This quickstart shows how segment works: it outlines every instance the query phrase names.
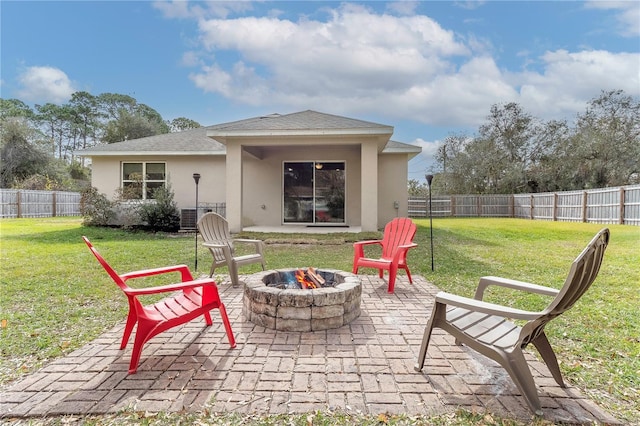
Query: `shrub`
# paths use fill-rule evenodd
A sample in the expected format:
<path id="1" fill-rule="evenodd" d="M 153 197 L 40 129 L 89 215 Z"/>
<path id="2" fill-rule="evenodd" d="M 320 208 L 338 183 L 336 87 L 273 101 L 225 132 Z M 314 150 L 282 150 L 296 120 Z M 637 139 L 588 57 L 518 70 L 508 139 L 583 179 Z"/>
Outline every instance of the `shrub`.
<path id="1" fill-rule="evenodd" d="M 153 194 L 155 198 L 149 202 L 145 203 L 139 205 L 138 210 L 139 215 L 143 223 L 142 228 L 153 231 L 176 232 L 180 227 L 180 216 L 177 204 L 174 200 L 174 194 L 168 182 L 167 185 L 156 189 Z"/>
<path id="2" fill-rule="evenodd" d="M 154 198 L 149 200 L 126 199 L 121 190 L 117 191 L 116 201 L 111 201 L 104 195 L 98 192 L 97 188 L 91 187 L 82 191 L 81 202 L 81 213 L 84 219 L 84 224 L 90 226 L 115 226 L 127 229 L 139 229 L 149 231 L 176 232 L 180 227 L 180 216 L 177 204 L 174 200 L 174 194 L 169 185 L 155 189 Z"/>
<path id="3" fill-rule="evenodd" d="M 90 226 L 107 226 L 112 223 L 116 216 L 114 209 L 114 203 L 109 200 L 94 187 L 90 187 L 82 191 L 81 194 L 80 210 L 83 218 L 83 224 Z"/>

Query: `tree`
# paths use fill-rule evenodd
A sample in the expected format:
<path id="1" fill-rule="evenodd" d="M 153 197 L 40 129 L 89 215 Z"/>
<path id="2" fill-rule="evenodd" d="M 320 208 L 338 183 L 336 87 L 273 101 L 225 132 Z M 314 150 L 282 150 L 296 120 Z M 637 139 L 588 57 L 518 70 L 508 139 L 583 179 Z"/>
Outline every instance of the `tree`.
<path id="1" fill-rule="evenodd" d="M 549 192 L 575 189 L 575 173 L 578 168 L 574 162 L 571 150 L 571 141 L 573 134 L 566 121 L 551 120 L 540 127 L 536 139 L 538 146 L 535 162 L 529 170 L 529 179 L 528 184 L 530 192 Z"/>
<path id="2" fill-rule="evenodd" d="M 51 151 L 53 156 L 59 158 L 63 158 L 63 151 L 66 152 L 66 144 L 72 128 L 72 115 L 71 108 L 66 105 L 61 106 L 50 103 L 42 105 L 36 104 L 36 120 L 45 127 L 45 134 L 49 137 L 49 141 L 51 145 Z"/>
<path id="3" fill-rule="evenodd" d="M 183 117 L 179 117 L 170 121 L 169 126 L 171 132 L 178 132 L 191 129 L 202 127 L 199 123 L 193 120 Z"/>
<path id="4" fill-rule="evenodd" d="M 169 133 L 169 125 L 165 122 L 160 114 L 154 109 L 145 104 L 137 104 L 135 110 L 135 114 L 145 118 L 155 129 L 156 134 L 164 134 Z"/>
<path id="5" fill-rule="evenodd" d="M 47 169 L 50 159 L 48 155 L 29 142 L 30 134 L 34 131 L 27 124 L 19 120 L 3 120 L 3 125 L 0 155 L 0 187 L 7 188 L 14 186 L 15 184 Z"/>
<path id="6" fill-rule="evenodd" d="M 142 116 L 122 110 L 118 119 L 109 121 L 106 126 L 102 140 L 107 143 L 114 143 L 129 140 L 137 139 L 158 134 L 157 127 Z"/>
<path id="7" fill-rule="evenodd" d="M 201 127 L 198 123 L 183 117 L 174 120 L 173 124 L 164 120 L 156 110 L 145 104 L 139 103 L 131 96 L 113 93 L 105 93 L 95 96 L 85 91 L 73 93 L 69 103 L 60 105 L 49 103 L 35 106 L 35 112 L 27 104 L 17 99 L 0 99 L 0 129 L 3 149 L 7 143 L 5 156 L 12 161 L 4 170 L 8 180 L 3 182 L 13 185 L 26 181 L 26 177 L 12 172 L 17 156 L 13 154 L 17 141 L 5 136 L 5 125 L 9 119 L 20 122 L 25 126 L 21 142 L 24 149 L 24 157 L 29 158 L 37 153 L 48 153 L 46 168 L 39 160 L 40 172 L 34 172 L 34 178 L 25 184 L 31 186 L 42 186 L 41 182 L 51 182 L 55 180 L 71 187 L 82 185 L 88 173 L 83 164 L 76 161 L 74 152 L 97 143 L 106 142 L 110 143 L 141 138 L 170 132 L 170 124 L 175 130 Z M 20 166 L 21 171 L 30 169 Z"/>
<path id="8" fill-rule="evenodd" d="M 466 185 L 466 172 L 469 166 L 469 161 L 468 156 L 465 152 L 465 147 L 473 139 L 466 134 L 460 133 L 458 134 L 451 134 L 447 136 L 439 147 L 436 153 L 435 158 L 438 163 L 442 165 L 442 171 L 432 184 L 434 187 L 432 191 L 445 194 L 456 193 L 463 193 L 467 192 Z"/>
<path id="9" fill-rule="evenodd" d="M 490 161 L 484 161 L 484 175 L 489 179 L 487 188 L 490 193 L 511 193 L 522 192 L 527 189 L 528 178 L 527 173 L 534 161 L 534 154 L 537 148 L 535 141 L 535 135 L 538 130 L 536 120 L 516 103 L 511 102 L 502 106 L 492 105 L 487 123 L 481 126 L 479 130 L 479 138 L 475 140 L 480 143 L 480 147 L 485 153 L 483 159 L 490 158 Z"/>
<path id="10" fill-rule="evenodd" d="M 4 99 L 0 98 L 0 121 L 10 117 L 20 117 L 29 120 L 33 119 L 34 113 L 32 109 L 22 101 L 15 99 Z"/>
<path id="11" fill-rule="evenodd" d="M 581 166 L 579 178 L 583 183 L 583 187 L 602 187 L 628 184 L 638 180 L 640 172 L 640 102 L 625 94 L 620 90 L 602 92 L 599 97 L 593 99 L 589 104 L 586 112 L 578 116 L 576 133 L 572 145 L 572 150 Z"/>
<path id="12" fill-rule="evenodd" d="M 71 98 L 70 105 L 72 109 L 72 115 L 73 123 L 78 132 L 80 143 L 77 148 L 85 148 L 89 145 L 90 141 L 95 141 L 102 126 L 100 120 L 103 115 L 99 109 L 98 98 L 85 91 L 73 93 Z"/>
<path id="13" fill-rule="evenodd" d="M 120 112 L 123 110 L 133 113 L 137 101 L 133 98 L 127 95 L 111 93 L 103 93 L 97 96 L 97 99 L 100 110 L 104 113 L 106 120 L 117 120 L 120 116 Z"/>
<path id="14" fill-rule="evenodd" d="M 603 93 L 588 103 L 585 113 L 579 115 L 573 128 L 564 120 L 541 121 L 526 113 L 518 104 L 493 105 L 486 122 L 479 129 L 478 135 L 472 138 L 461 135 L 452 135 L 446 138 L 435 157 L 442 170 L 435 190 L 450 193 L 512 193 L 557 191 L 631 184 L 640 182 L 640 103 L 638 99 L 625 95 L 620 89 Z"/>
<path id="15" fill-rule="evenodd" d="M 408 192 L 409 196 L 420 197 L 426 197 L 428 194 L 428 188 L 426 183 L 422 181 L 422 183 L 415 179 L 409 179 L 408 184 Z"/>
<path id="16" fill-rule="evenodd" d="M 102 138 L 103 142 L 112 143 L 141 138 L 169 132 L 169 127 L 158 112 L 152 108 L 144 104 L 138 104 L 136 100 L 130 96 L 110 93 L 105 93 L 98 96 L 97 100 L 101 110 L 108 120 L 105 126 L 104 134 Z"/>

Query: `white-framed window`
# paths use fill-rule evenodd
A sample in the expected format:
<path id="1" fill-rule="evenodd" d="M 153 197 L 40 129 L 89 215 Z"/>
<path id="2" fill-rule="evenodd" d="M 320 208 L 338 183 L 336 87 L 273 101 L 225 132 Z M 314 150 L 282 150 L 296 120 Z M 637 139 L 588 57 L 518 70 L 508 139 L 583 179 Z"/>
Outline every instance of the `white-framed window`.
<path id="1" fill-rule="evenodd" d="M 166 185 L 166 164 L 162 162 L 122 162 L 122 194 L 125 199 L 154 199 L 153 193 L 158 188 Z"/>

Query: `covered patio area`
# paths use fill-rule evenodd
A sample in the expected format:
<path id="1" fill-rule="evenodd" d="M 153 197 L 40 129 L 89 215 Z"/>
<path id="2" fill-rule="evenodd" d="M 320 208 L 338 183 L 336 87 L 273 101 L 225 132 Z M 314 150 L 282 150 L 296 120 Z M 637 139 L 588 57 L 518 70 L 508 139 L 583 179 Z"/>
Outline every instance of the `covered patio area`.
<path id="1" fill-rule="evenodd" d="M 202 411 L 266 414 L 303 413 L 319 410 L 336 410 L 349 413 L 427 415 L 454 412 L 460 407 L 526 421 L 533 416 L 507 373 L 495 363 L 464 347 L 456 346 L 451 336 L 438 331 L 434 335 L 423 372 L 417 373 L 414 368 L 423 332 L 437 288 L 418 275 L 411 286 L 402 274 L 394 294 L 387 293 L 387 283 L 376 276 L 363 276 L 362 312 L 359 318 L 338 329 L 309 332 L 284 332 L 264 328 L 245 320 L 242 315 L 243 289 L 226 281 L 219 285 L 222 300 L 226 304 L 238 347 L 230 349 L 219 315 L 213 312 L 214 325 L 208 329 L 200 319 L 158 335 L 145 346 L 137 375 L 127 375 L 131 344 L 123 352 L 118 349 L 124 322 L 83 347 L 13 384 L 1 393 L 0 418 L 116 413 L 125 409 L 153 412 Z M 583 424 L 622 424 L 589 400 L 575 387 L 559 388 L 544 365 L 528 353 L 539 386 L 545 419 L 558 423 Z"/>

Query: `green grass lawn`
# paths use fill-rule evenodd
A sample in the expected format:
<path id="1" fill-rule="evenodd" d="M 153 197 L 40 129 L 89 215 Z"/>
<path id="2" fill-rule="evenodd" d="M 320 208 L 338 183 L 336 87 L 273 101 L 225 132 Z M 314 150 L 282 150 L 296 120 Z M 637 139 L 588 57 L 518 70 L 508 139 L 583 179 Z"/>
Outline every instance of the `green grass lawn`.
<path id="1" fill-rule="evenodd" d="M 76 349 L 125 319 L 128 303 L 84 245 L 80 236 L 87 235 L 118 272 L 182 263 L 194 267 L 194 234 L 161 234 L 131 233 L 116 229 L 82 227 L 80 218 L 42 218 L 38 219 L 2 219 L 0 223 L 0 388 L 35 370 L 48 361 Z M 640 227 L 607 225 L 611 230 L 611 239 L 600 274 L 592 288 L 569 312 L 550 323 L 546 331 L 557 354 L 564 377 L 619 419 L 631 421 L 640 417 L 640 298 Z M 558 288 L 562 285 L 570 263 L 603 225 L 503 219 L 437 219 L 433 221 L 435 271 L 431 270 L 429 220 L 418 220 L 417 248 L 409 252 L 409 264 L 414 275 L 421 275 L 441 289 L 468 296 L 472 295 L 478 278 L 483 275 L 499 275 Z M 266 259 L 269 268 L 308 266 L 351 270 L 354 240 L 378 237 L 376 233 L 356 234 L 298 235 L 245 233 L 266 240 Z M 529 309 L 543 306 L 543 298 L 502 292 L 490 294 L 490 300 Z M 210 254 L 200 247 L 198 251 L 199 274 L 208 272 Z M 260 269 L 254 265 L 243 269 L 243 273 Z"/>

